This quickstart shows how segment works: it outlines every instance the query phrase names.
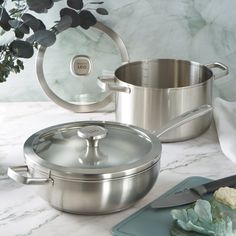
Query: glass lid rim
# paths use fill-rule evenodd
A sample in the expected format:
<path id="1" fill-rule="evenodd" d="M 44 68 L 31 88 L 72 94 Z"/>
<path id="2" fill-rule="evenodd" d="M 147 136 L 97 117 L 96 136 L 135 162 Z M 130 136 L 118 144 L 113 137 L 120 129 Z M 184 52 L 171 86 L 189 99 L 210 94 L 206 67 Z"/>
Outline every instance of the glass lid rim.
<path id="1" fill-rule="evenodd" d="M 76 112 L 87 112 L 96 111 L 99 109 L 103 108 L 112 101 L 112 97 L 113 93 L 110 91 L 105 98 L 101 101 L 97 101 L 93 103 L 89 104 L 78 104 L 78 105 L 65 100 L 52 91 L 52 90 L 48 84 L 44 74 L 43 63 L 44 59 L 44 55 L 48 47 L 40 46 L 38 49 L 36 57 L 36 72 L 38 80 L 43 90 L 46 94 L 53 102 L 62 107 L 68 110 L 70 110 Z M 120 55 L 122 64 L 129 62 L 129 55 L 125 44 L 119 34 L 114 31 L 110 28 L 98 20 L 96 24 L 92 26 L 92 28 L 102 32 L 105 34 L 115 43 Z M 61 32 L 57 32 L 58 35 Z"/>
<path id="2" fill-rule="evenodd" d="M 89 175 L 112 174 L 132 171 L 133 172 L 138 172 L 143 170 L 149 167 L 160 160 L 161 156 L 162 146 L 158 138 L 150 132 L 144 129 L 131 125 L 124 124 L 116 122 L 108 121 L 78 121 L 74 122 L 64 123 L 48 127 L 37 132 L 32 135 L 25 141 L 24 146 L 24 155 L 28 162 L 32 163 L 40 167 L 48 170 L 57 172 L 61 174 L 70 175 Z M 62 166 L 55 164 L 45 160 L 35 153 L 33 146 L 33 142 L 41 135 L 49 133 L 47 132 L 58 130 L 59 128 L 64 129 L 75 126 L 79 126 L 94 125 L 103 125 L 121 127 L 128 130 L 132 130 L 141 133 L 149 138 L 152 145 L 148 153 L 145 158 L 141 158 L 133 163 L 129 164 L 121 164 L 121 165 L 102 168 L 78 168 Z"/>

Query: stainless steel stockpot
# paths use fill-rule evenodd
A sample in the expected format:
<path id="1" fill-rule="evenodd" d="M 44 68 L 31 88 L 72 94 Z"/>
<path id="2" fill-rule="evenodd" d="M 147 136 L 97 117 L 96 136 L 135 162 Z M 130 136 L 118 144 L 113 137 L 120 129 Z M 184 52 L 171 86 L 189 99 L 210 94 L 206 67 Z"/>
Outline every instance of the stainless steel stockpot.
<path id="1" fill-rule="evenodd" d="M 141 127 L 150 131 L 154 131 L 165 125 L 168 121 L 181 114 L 204 104 L 212 104 L 212 92 L 213 80 L 224 76 L 228 74 L 228 67 L 218 62 L 206 65 L 202 65 L 196 62 L 190 61 L 171 59 L 157 59 L 155 60 L 146 60 L 128 63 L 116 69 L 114 78 L 100 78 L 101 81 L 106 83 L 109 89 L 117 92 L 116 97 L 116 121 Z M 197 136 L 204 132 L 210 126 L 213 114 L 209 113 L 201 117 L 163 135 L 160 140 L 167 142 L 186 140 Z M 217 68 L 222 71 L 215 75 L 211 69 Z"/>
<path id="2" fill-rule="evenodd" d="M 29 137 L 24 146 L 25 166 L 9 167 L 8 172 L 9 177 L 17 182 L 29 185 L 37 185 L 38 193 L 54 207 L 57 209 L 68 212 L 82 214 L 100 214 L 109 213 L 122 210 L 127 208 L 134 204 L 148 193 L 153 186 L 158 176 L 160 168 L 161 146 L 158 137 L 168 130 L 207 113 L 213 109 L 208 106 L 203 106 L 174 119 L 161 129 L 155 135 L 138 127 L 111 122 L 92 121 L 84 122 L 76 122 L 58 125 L 42 130 Z"/>

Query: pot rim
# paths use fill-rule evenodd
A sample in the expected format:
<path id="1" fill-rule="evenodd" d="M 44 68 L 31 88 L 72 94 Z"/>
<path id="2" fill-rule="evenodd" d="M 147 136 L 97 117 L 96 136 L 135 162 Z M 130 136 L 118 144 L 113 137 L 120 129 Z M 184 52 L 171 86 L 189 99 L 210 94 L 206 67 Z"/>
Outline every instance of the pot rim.
<path id="1" fill-rule="evenodd" d="M 187 60 L 167 58 L 160 58 L 156 59 L 147 59 L 139 60 L 131 62 L 126 63 L 118 67 L 115 71 L 115 77 L 122 85 L 126 85 L 128 87 L 133 87 L 137 89 L 147 89 L 160 91 L 167 90 L 180 90 L 194 88 L 202 86 L 204 86 L 211 81 L 212 81 L 215 76 L 212 70 L 205 65 L 198 62 Z M 128 65 L 133 65 L 147 62 L 151 62 L 166 61 L 176 61 L 185 63 L 189 63 L 206 69 L 207 70 L 212 74 L 210 78 L 209 78 L 203 82 L 191 85 L 179 87 L 157 88 L 153 87 L 142 86 L 136 85 L 126 82 L 122 80 L 116 75 L 118 70 Z"/>
<path id="2" fill-rule="evenodd" d="M 39 169 L 43 172 L 69 179 L 108 179 L 132 175 L 139 172 L 144 170 L 151 166 L 152 166 L 160 160 L 161 156 L 162 147 L 159 139 L 150 132 L 144 129 L 131 125 L 124 124 L 116 122 L 104 121 L 80 121 L 76 122 L 65 123 L 49 127 L 41 130 L 35 133 L 29 137 L 26 141 L 24 145 L 24 154 L 26 162 L 29 166 L 33 166 L 34 168 Z M 145 158 L 143 158 L 136 162 L 129 164 L 112 167 L 104 168 L 91 169 L 77 168 L 65 167 L 48 162 L 36 154 L 33 149 L 32 145 L 34 140 L 43 134 L 46 134 L 60 128 L 65 129 L 76 125 L 80 126 L 91 125 L 100 125 L 98 124 L 117 126 L 121 126 L 125 128 L 137 131 L 148 138 L 152 145 L 150 151 Z"/>
<path id="3" fill-rule="evenodd" d="M 38 166 L 33 163 L 26 163 L 27 167 L 33 170 L 32 171 L 32 172 L 37 171 L 40 175 L 49 177 L 54 180 L 61 180 L 73 182 L 87 182 L 89 183 L 94 182 L 113 181 L 114 181 L 126 178 L 132 178 L 143 173 L 148 171 L 154 168 L 160 164 L 160 160 L 151 165 L 145 169 L 138 171 L 140 172 L 135 172 L 131 174 L 127 175 L 119 176 L 100 176 L 100 179 L 98 176 L 94 176 L 94 177 L 83 175 L 85 176 L 73 176 L 69 175 L 67 176 L 63 174 L 64 175 L 60 175 L 60 173 L 55 171 L 52 171 L 48 172 L 48 170 L 44 169 L 40 166 Z M 159 167 L 158 171 L 160 169 Z"/>

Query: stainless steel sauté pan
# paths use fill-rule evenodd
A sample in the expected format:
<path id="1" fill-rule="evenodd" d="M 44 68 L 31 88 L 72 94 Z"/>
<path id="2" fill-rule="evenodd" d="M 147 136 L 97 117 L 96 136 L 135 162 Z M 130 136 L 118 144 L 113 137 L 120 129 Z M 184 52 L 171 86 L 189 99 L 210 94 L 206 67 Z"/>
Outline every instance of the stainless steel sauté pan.
<path id="1" fill-rule="evenodd" d="M 210 106 L 205 106 L 189 112 L 173 120 L 155 134 L 138 127 L 112 122 L 91 121 L 85 122 L 76 122 L 58 125 L 40 131 L 31 136 L 25 143 L 24 148 L 25 162 L 25 166 L 10 167 L 8 170 L 8 175 L 17 182 L 29 185 L 37 185 L 38 193 L 54 207 L 63 211 L 81 214 L 100 214 L 109 213 L 122 210 L 131 206 L 146 195 L 152 188 L 157 178 L 160 168 L 161 146 L 158 137 L 168 130 L 207 113 L 212 111 Z"/>

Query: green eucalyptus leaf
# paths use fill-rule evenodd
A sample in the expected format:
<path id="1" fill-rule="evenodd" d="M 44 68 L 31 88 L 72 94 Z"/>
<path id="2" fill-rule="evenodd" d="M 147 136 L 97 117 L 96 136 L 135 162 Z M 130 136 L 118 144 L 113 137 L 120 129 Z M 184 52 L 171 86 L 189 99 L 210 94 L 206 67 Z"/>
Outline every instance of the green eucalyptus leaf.
<path id="1" fill-rule="evenodd" d="M 39 21 L 39 25 L 37 29 L 33 30 L 35 32 L 38 30 L 45 30 L 46 28 L 45 24 L 40 20 Z"/>
<path id="2" fill-rule="evenodd" d="M 15 73 L 19 73 L 20 72 L 20 68 L 18 66 L 14 66 L 13 69 Z"/>
<path id="3" fill-rule="evenodd" d="M 108 15 L 109 14 L 107 10 L 104 8 L 97 8 L 96 11 L 98 14 L 103 15 Z"/>
<path id="4" fill-rule="evenodd" d="M 34 51 L 32 46 L 29 42 L 21 40 L 14 40 L 9 46 L 9 48 L 13 55 L 17 57 L 25 58 L 29 58 L 33 56 Z"/>
<path id="5" fill-rule="evenodd" d="M 97 21 L 95 17 L 92 13 L 87 10 L 83 10 L 79 13 L 80 25 L 81 27 L 85 29 L 87 29 L 91 26 L 95 25 Z"/>
<path id="6" fill-rule="evenodd" d="M 11 25 L 9 24 L 9 20 L 11 19 L 8 13 L 5 8 L 1 7 L 0 8 L 0 14 L 1 16 L 0 21 L 0 25 L 5 31 L 9 31 L 11 29 Z"/>
<path id="7" fill-rule="evenodd" d="M 43 22 L 32 15 L 28 13 L 26 13 L 22 15 L 22 19 L 27 26 L 28 26 L 35 32 L 39 30 L 41 30 L 46 29 L 46 28 Z"/>
<path id="8" fill-rule="evenodd" d="M 67 0 L 67 5 L 72 8 L 77 10 L 81 10 L 83 8 L 84 4 L 83 5 L 83 0 Z"/>
<path id="9" fill-rule="evenodd" d="M 52 7 L 54 4 L 53 0 L 26 0 L 28 6 L 30 10 L 34 11 L 38 13 L 43 13 L 47 12 L 48 9 L 52 8 Z"/>
<path id="10" fill-rule="evenodd" d="M 41 45 L 45 47 L 48 47 L 54 44 L 56 40 L 56 35 L 52 31 L 46 30 L 38 30 L 40 31 L 36 31 L 33 35 L 28 38 L 27 39 L 28 42 L 32 44 L 34 42 L 36 42 Z"/>
<path id="11" fill-rule="evenodd" d="M 99 2 L 89 2 L 89 4 L 101 4 L 105 3 L 101 1 Z"/>
<path id="12" fill-rule="evenodd" d="M 17 29 L 15 31 L 15 37 L 19 39 L 20 39 L 24 38 L 24 34 L 21 30 Z"/>
<path id="13" fill-rule="evenodd" d="M 17 29 L 23 33 L 26 34 L 30 33 L 29 32 L 29 26 L 24 23 L 24 22 L 13 19 L 14 20 L 9 20 L 9 24 L 15 29 Z"/>
<path id="14" fill-rule="evenodd" d="M 24 68 L 23 61 L 22 61 L 18 59 L 17 58 L 16 62 L 19 67 L 19 68 L 23 70 Z"/>
<path id="15" fill-rule="evenodd" d="M 80 19 L 78 14 L 75 10 L 68 8 L 64 8 L 62 9 L 61 9 L 60 13 L 60 17 L 63 18 L 65 16 L 70 16 L 72 20 L 71 27 L 76 27 L 80 25 Z"/>

